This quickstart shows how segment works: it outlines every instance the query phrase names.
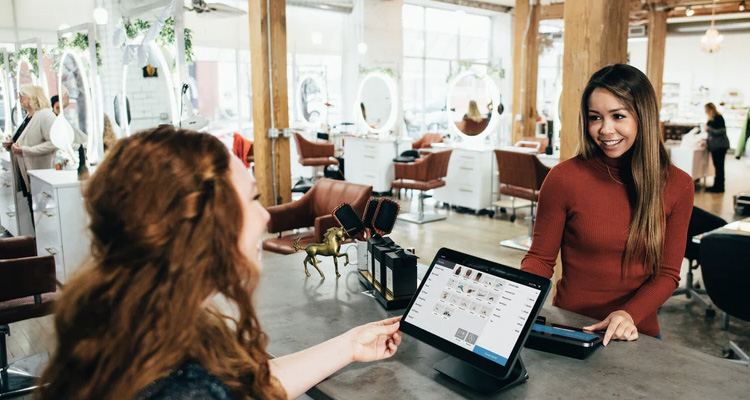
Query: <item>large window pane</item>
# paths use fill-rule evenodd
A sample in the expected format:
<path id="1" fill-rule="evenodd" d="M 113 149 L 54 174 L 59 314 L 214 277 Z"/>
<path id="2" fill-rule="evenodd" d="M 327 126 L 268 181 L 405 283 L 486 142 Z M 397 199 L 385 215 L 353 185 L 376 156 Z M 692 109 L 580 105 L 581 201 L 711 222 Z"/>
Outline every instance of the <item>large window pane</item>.
<path id="1" fill-rule="evenodd" d="M 443 131 L 447 129 L 447 115 L 445 110 L 445 106 L 447 95 L 447 79 L 450 73 L 450 62 L 439 60 L 426 60 L 425 69 L 425 121 L 428 131 L 433 132 Z"/>
<path id="2" fill-rule="evenodd" d="M 438 32 L 442 33 L 455 34 L 457 33 L 458 23 L 457 13 L 453 11 L 439 10 L 441 9 L 426 8 L 426 23 L 425 30 L 432 32 Z"/>
<path id="3" fill-rule="evenodd" d="M 420 30 L 406 30 L 406 28 L 403 32 L 403 55 L 406 57 L 420 57 L 424 56 L 424 32 Z"/>
<path id="4" fill-rule="evenodd" d="M 419 6 L 409 5 L 408 4 L 403 6 L 402 11 L 402 26 L 404 30 L 410 29 L 413 30 L 420 30 L 420 31 L 424 29 L 424 8 Z"/>
<path id="5" fill-rule="evenodd" d="M 429 32 L 426 32 L 426 57 L 430 58 L 453 59 L 457 58 L 457 35 L 453 34 Z"/>
<path id="6" fill-rule="evenodd" d="M 460 28 L 460 32 L 462 36 L 471 36 L 488 38 L 490 35 L 491 22 L 489 17 L 480 16 L 468 14 L 464 14 L 463 17 L 459 18 Z"/>
<path id="7" fill-rule="evenodd" d="M 403 81 L 403 101 L 404 117 L 408 133 L 413 136 L 417 137 L 421 133 L 424 120 L 423 115 L 423 79 L 424 74 L 423 65 L 424 62 L 422 58 L 404 58 Z"/>
<path id="8" fill-rule="evenodd" d="M 460 59 L 465 60 L 479 61 L 481 60 L 486 62 L 489 58 L 489 39 L 486 37 L 473 37 L 461 36 L 460 49 Z"/>

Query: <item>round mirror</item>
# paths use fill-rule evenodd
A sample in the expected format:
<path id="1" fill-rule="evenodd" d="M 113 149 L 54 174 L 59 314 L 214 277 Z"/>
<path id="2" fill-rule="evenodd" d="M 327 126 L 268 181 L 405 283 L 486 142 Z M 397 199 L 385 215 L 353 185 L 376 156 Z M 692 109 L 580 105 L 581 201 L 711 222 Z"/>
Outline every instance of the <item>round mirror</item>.
<path id="1" fill-rule="evenodd" d="M 386 133 L 393 128 L 397 115 L 397 103 L 396 84 L 394 80 L 391 76 L 377 72 L 368 74 L 361 82 L 358 91 L 357 102 L 355 106 L 359 121 L 362 125 L 366 126 L 369 131 L 375 133 L 382 134 Z"/>
<path id="2" fill-rule="evenodd" d="M 120 112 L 119 125 L 123 127 L 126 135 L 163 124 L 173 124 L 177 122 L 178 114 L 172 76 L 167 62 L 161 49 L 153 43 L 148 48 L 147 66 L 123 65 L 123 98 L 119 102 Z M 129 117 L 129 124 L 125 120 L 125 116 Z"/>
<path id="3" fill-rule="evenodd" d="M 500 102 L 497 87 L 488 75 L 471 71 L 464 71 L 455 77 L 449 85 L 447 100 L 447 107 L 451 129 L 466 136 L 473 137 L 484 136 L 493 129 L 497 123 L 498 117 L 496 106 Z"/>
<path id="4" fill-rule="evenodd" d="M 18 127 L 26 116 L 26 112 L 20 105 L 20 98 L 18 94 L 18 91 L 21 86 L 28 85 L 38 85 L 38 78 L 31 73 L 31 65 L 27 60 L 22 58 L 18 62 L 16 66 L 15 85 L 15 90 L 14 97 L 16 100 L 11 114 L 13 126 Z"/>
<path id="5" fill-rule="evenodd" d="M 93 112 L 93 98 L 88 84 L 89 80 L 80 57 L 70 51 L 66 51 L 61 58 L 58 76 L 58 85 L 59 91 L 58 102 L 52 107 L 56 114 L 64 116 L 71 126 L 74 134 L 72 147 L 76 149 L 80 146 L 89 147 L 89 134 L 94 131 Z"/>
<path id="6" fill-rule="evenodd" d="M 298 115 L 300 119 L 305 121 L 311 126 L 316 126 L 326 120 L 327 110 L 327 97 L 326 88 L 323 82 L 319 77 L 311 75 L 305 75 L 300 81 L 298 87 Z"/>

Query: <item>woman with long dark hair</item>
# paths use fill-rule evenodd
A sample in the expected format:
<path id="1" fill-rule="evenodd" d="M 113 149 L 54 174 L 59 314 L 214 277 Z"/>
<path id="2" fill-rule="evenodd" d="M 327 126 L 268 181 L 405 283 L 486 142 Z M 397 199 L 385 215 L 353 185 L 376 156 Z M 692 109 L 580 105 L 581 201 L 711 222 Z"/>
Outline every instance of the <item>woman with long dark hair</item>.
<path id="1" fill-rule="evenodd" d="M 590 78 L 581 98 L 579 143 L 577 156 L 561 163 L 552 169 L 541 188 L 537 218 L 531 248 L 522 262 L 522 270 L 551 278 L 559 251 L 562 259 L 562 272 L 553 305 L 602 320 L 586 329 L 596 330 L 606 329 L 604 344 L 612 340 L 636 340 L 639 332 L 652 336 L 660 336 L 656 311 L 670 296 L 677 286 L 693 202 L 693 181 L 686 173 L 671 165 L 661 137 L 656 96 L 646 76 L 633 66 L 618 64 L 602 68 Z"/>
<path id="2" fill-rule="evenodd" d="M 275 399 L 297 397 L 330 374 L 353 361 L 369 361 L 392 356 L 400 342 L 398 317 L 361 326 L 315 347 L 270 361 L 266 349 L 267 340 L 256 315 L 253 296 L 261 270 L 257 246 L 270 216 L 258 201 L 257 185 L 239 160 L 231 156 L 222 143 L 211 135 L 175 129 L 167 124 L 117 141 L 88 183 L 85 199 L 91 222 L 92 253 L 89 265 L 68 282 L 56 307 L 57 349 L 41 379 L 40 399 Z M 233 309 L 230 316 L 212 301 L 220 295 Z"/>

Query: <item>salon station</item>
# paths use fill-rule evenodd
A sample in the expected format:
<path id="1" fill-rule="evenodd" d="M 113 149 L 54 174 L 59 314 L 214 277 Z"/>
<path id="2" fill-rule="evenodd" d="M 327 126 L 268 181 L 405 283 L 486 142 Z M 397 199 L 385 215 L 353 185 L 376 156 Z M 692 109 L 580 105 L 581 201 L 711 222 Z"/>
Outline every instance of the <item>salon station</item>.
<path id="1" fill-rule="evenodd" d="M 345 367 L 308 391 L 302 398 L 326 399 L 585 398 L 746 398 L 750 392 L 750 301 L 746 289 L 750 271 L 750 123 L 750 8 L 735 0 L 67 0 L 0 0 L 0 317 L 0 398 L 33 398 L 34 385 L 56 343 L 53 302 L 90 257 L 92 242 L 84 194 L 89 180 L 119 140 L 164 124 L 216 136 L 257 181 L 259 201 L 271 217 L 261 245 L 262 278 L 255 294 L 259 320 L 270 339 L 267 350 L 274 358 L 300 351 L 359 324 L 402 315 L 403 343 L 389 360 Z M 540 283 L 519 273 L 537 226 L 550 222 L 536 216 L 543 182 L 555 167 L 579 155 L 582 95 L 592 74 L 611 64 L 628 64 L 646 75 L 657 97 L 660 135 L 672 164 L 692 178 L 695 196 L 678 288 L 658 310 L 659 338 L 641 334 L 636 342 L 616 341 L 601 347 L 602 336 L 582 332 L 557 337 L 555 325 L 581 327 L 600 321 L 553 305 L 563 267 L 560 254 L 551 280 Z M 501 282 L 530 295 L 518 312 L 489 331 L 500 311 L 475 303 L 480 296 L 491 296 Z M 421 309 L 446 265 L 455 272 L 445 279 L 451 290 L 475 290 L 475 302 Z M 420 320 L 419 311 L 455 322 L 456 337 L 445 337 Z M 464 330 L 462 313 L 492 321 L 483 335 Z M 729 146 L 717 151 L 710 137 L 720 116 Z M 23 161 L 37 145 L 49 149 L 43 166 Z M 28 142 L 35 129 L 42 130 L 39 143 Z M 32 115 L 50 117 L 38 129 Z M 510 310 L 515 298 L 500 298 Z M 439 292 L 447 304 L 451 293 Z"/>

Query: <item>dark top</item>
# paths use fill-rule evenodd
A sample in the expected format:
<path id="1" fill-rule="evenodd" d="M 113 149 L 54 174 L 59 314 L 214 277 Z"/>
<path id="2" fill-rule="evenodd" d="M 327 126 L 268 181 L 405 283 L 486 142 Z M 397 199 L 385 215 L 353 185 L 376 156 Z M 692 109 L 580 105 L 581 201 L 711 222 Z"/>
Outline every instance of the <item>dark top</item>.
<path id="1" fill-rule="evenodd" d="M 726 128 L 725 121 L 722 115 L 718 114 L 717 114 L 714 119 L 711 120 L 707 122 L 707 125 L 712 128 L 717 129 L 722 128 Z"/>
<path id="2" fill-rule="evenodd" d="M 31 119 L 31 117 L 27 116 L 21 124 L 17 130 L 12 138 L 12 142 L 15 143 L 19 138 L 28 124 Z"/>
<path id="3" fill-rule="evenodd" d="M 136 399 L 139 400 L 191 400 L 196 399 L 227 400 L 231 400 L 235 399 L 228 387 L 217 377 L 213 375 L 200 365 L 194 362 L 188 362 L 168 375 L 155 381 L 140 391 Z"/>

